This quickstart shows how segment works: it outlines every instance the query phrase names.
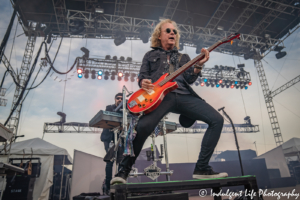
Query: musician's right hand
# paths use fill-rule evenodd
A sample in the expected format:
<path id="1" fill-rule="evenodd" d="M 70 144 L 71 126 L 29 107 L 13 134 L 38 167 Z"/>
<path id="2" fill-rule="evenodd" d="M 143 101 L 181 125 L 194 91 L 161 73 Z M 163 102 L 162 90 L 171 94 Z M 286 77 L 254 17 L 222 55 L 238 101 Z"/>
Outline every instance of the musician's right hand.
<path id="1" fill-rule="evenodd" d="M 152 83 L 151 79 L 143 79 L 141 84 L 142 88 L 142 89 L 146 90 L 150 90 L 154 89 L 154 85 Z"/>

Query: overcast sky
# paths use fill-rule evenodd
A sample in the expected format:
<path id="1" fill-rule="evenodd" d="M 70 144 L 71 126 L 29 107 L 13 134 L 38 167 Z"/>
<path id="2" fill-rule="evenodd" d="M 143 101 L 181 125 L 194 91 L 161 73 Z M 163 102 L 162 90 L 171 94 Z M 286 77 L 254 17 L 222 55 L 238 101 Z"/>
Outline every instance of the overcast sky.
<path id="1" fill-rule="evenodd" d="M 42 139 L 44 122 L 57 122 L 61 118 L 55 113 L 62 111 L 67 114 L 67 122 L 88 122 L 100 110 L 104 110 L 107 104 L 114 104 L 114 95 L 120 92 L 124 83 L 129 90 L 136 91 L 138 87 L 136 82 L 129 82 L 78 78 L 75 69 L 67 75 L 67 81 L 65 86 L 66 76 L 54 73 L 45 80 L 38 88 L 31 90 L 25 101 L 22 111 L 18 134 L 26 136 L 17 140 L 20 141 L 38 137 Z M 215 65 L 235 66 L 241 63 L 245 63 L 245 70 L 250 72 L 253 85 L 247 90 L 193 86 L 194 90 L 211 105 L 216 109 L 225 106 L 225 110 L 236 124 L 243 124 L 245 116 L 250 116 L 252 124 L 259 125 L 260 132 L 256 133 L 242 133 L 238 134 L 239 145 L 241 150 L 250 149 L 255 150 L 254 142 L 256 142 L 258 154 L 262 154 L 276 147 L 276 146 L 260 84 L 253 60 L 247 60 L 233 56 L 212 52 L 209 60 L 206 64 L 206 68 L 211 68 Z M 141 61 L 145 53 L 150 50 L 150 43 L 144 44 L 140 41 L 127 41 L 118 47 L 114 45 L 113 40 L 79 39 L 73 39 L 65 38 L 63 42 L 59 53 L 54 65 L 59 71 L 66 71 L 73 63 L 76 57 L 82 56 L 81 47 L 86 46 L 90 51 L 90 57 L 105 56 L 105 55 L 131 57 L 136 61 Z M 284 42 L 288 56 L 278 60 L 273 52 L 265 57 L 263 63 L 270 89 L 274 90 L 300 74 L 299 64 L 300 42 L 299 29 Z M 273 98 L 284 142 L 299 136 L 300 124 L 300 108 L 299 104 L 300 88 L 299 83 Z M 47 133 L 43 139 L 60 147 L 66 148 L 72 157 L 75 149 L 98 156 L 105 156 L 104 144 L 100 141 L 100 134 L 79 134 L 61 133 L 53 134 Z M 200 149 L 203 134 L 185 134 L 181 135 L 168 135 L 169 160 L 173 163 L 190 162 L 196 162 Z M 27 39 L 23 34 L 15 39 L 10 61 L 15 70 L 20 68 Z M 8 89 L 5 98 L 9 100 L 6 107 L 0 107 L 0 123 L 4 123 L 10 111 L 15 87 L 9 74 L 5 80 L 3 87 Z M 0 11 L 0 35 L 2 40 L 8 25 L 12 11 L 10 2 L 6 0 L 1 2 Z M 216 151 L 235 150 L 236 148 L 233 133 L 222 134 L 217 147 Z M 5 56 L 9 58 L 16 27 L 16 20 L 11 35 L 5 51 Z M 196 57 L 195 48 L 185 47 L 182 52 L 187 54 L 192 58 Z M 57 49 L 60 39 L 53 42 L 50 54 L 52 60 Z M 35 47 L 34 57 L 43 39 L 38 37 Z M 48 65 L 38 77 L 36 83 L 40 82 L 49 66 Z M 178 115 L 170 114 L 168 120 L 178 122 Z M 0 63 L 0 70 L 1 80 L 5 71 L 5 67 Z M 22 27 L 18 24 L 16 36 L 23 33 Z M 156 145 L 162 143 L 162 137 L 157 137 Z M 146 148 L 150 146 L 150 138 L 143 147 Z M 39 69 L 40 59 L 35 71 Z M 45 57 L 43 52 L 40 57 Z"/>

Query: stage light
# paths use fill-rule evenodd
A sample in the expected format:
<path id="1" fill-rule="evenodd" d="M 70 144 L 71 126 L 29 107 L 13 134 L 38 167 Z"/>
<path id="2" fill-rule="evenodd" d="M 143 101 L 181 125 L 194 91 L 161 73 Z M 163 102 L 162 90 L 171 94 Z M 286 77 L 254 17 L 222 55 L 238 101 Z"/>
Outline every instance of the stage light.
<path id="1" fill-rule="evenodd" d="M 230 86 L 231 85 L 226 85 L 226 88 L 229 88 Z"/>
<path id="2" fill-rule="evenodd" d="M 122 79 L 122 77 L 118 76 L 118 81 L 121 81 Z"/>
<path id="3" fill-rule="evenodd" d="M 275 57 L 278 59 L 280 59 L 287 55 L 288 54 L 284 51 L 280 52 L 279 51 L 276 55 L 275 53 Z"/>
<path id="4" fill-rule="evenodd" d="M 219 80 L 220 85 L 223 81 L 221 80 Z"/>
<path id="5" fill-rule="evenodd" d="M 136 73 L 135 75 L 135 73 L 131 73 L 131 82 L 135 82 Z"/>
<path id="6" fill-rule="evenodd" d="M 123 77 L 123 73 L 121 72 L 119 72 L 118 75 L 118 77 Z"/>
<path id="7" fill-rule="evenodd" d="M 109 73 L 110 72 L 106 71 L 104 73 L 104 80 L 108 80 L 109 78 Z"/>
<path id="8" fill-rule="evenodd" d="M 125 33 L 120 30 L 117 30 L 117 32 L 115 36 L 114 42 L 116 46 L 118 46 L 122 44 L 126 41 Z"/>
<path id="9" fill-rule="evenodd" d="M 248 88 L 248 86 L 245 86 L 245 90 L 249 89 Z"/>
<path id="10" fill-rule="evenodd" d="M 238 64 L 237 66 L 238 68 L 242 68 L 245 67 L 245 64 Z"/>
<path id="11" fill-rule="evenodd" d="M 202 47 L 203 49 L 203 40 L 201 39 L 197 42 L 196 49 L 196 54 L 200 54 L 201 52 Z"/>
<path id="12" fill-rule="evenodd" d="M 211 87 L 214 87 L 214 84 L 211 84 Z"/>
<path id="13" fill-rule="evenodd" d="M 102 70 L 99 70 L 98 73 L 99 76 L 102 76 L 103 73 Z"/>
<path id="14" fill-rule="evenodd" d="M 95 7 L 95 12 L 98 13 L 104 14 L 102 13 L 104 13 L 104 9 L 103 9 L 99 7 L 97 7 L 96 9 Z"/>
<path id="15" fill-rule="evenodd" d="M 91 73 L 92 74 L 91 77 L 93 79 L 97 78 L 96 77 L 96 71 L 94 70 L 92 70 Z"/>
<path id="16" fill-rule="evenodd" d="M 83 47 L 80 49 L 83 53 L 84 51 L 84 55 L 82 56 L 84 59 L 88 59 L 89 57 L 89 50 L 87 48 Z"/>
<path id="17" fill-rule="evenodd" d="M 214 66 L 215 69 L 219 69 L 219 66 L 217 65 Z"/>
<path id="18" fill-rule="evenodd" d="M 195 86 L 198 86 L 199 84 L 199 82 L 195 82 Z"/>
<path id="19" fill-rule="evenodd" d="M 112 58 L 111 57 L 110 55 L 106 55 L 105 58 L 106 59 L 108 60 Z"/>
<path id="20" fill-rule="evenodd" d="M 235 85 L 239 84 L 238 83 L 238 81 L 235 81 Z"/>
<path id="21" fill-rule="evenodd" d="M 232 90 L 234 87 L 234 85 L 231 85 Z"/>
<path id="22" fill-rule="evenodd" d="M 112 75 L 111 78 L 111 80 L 115 80 L 115 76 Z"/>
<path id="23" fill-rule="evenodd" d="M 238 88 L 240 87 L 236 85 L 237 86 L 235 86 L 237 90 Z"/>
<path id="24" fill-rule="evenodd" d="M 217 89 L 220 85 L 218 84 L 216 85 Z"/>
<path id="25" fill-rule="evenodd" d="M 121 61 L 125 61 L 125 59 L 122 55 L 120 58 Z"/>
<path id="26" fill-rule="evenodd" d="M 84 76 L 87 80 L 89 77 L 89 71 L 90 70 L 86 69 L 84 75 Z"/>
<path id="27" fill-rule="evenodd" d="M 226 86 L 222 84 L 221 87 L 222 88 L 224 88 Z"/>
<path id="28" fill-rule="evenodd" d="M 240 89 L 243 89 L 244 87 L 245 86 L 240 86 Z"/>
<path id="29" fill-rule="evenodd" d="M 206 84 L 203 82 L 202 81 L 201 86 L 204 86 Z"/>
<path id="30" fill-rule="evenodd" d="M 204 82 L 207 82 L 207 79 L 205 77 Z"/>
<path id="31" fill-rule="evenodd" d="M 85 30 L 84 23 L 84 21 L 78 20 L 74 20 L 73 22 L 74 26 L 70 27 L 71 36 L 72 35 L 78 35 Z"/>
<path id="32" fill-rule="evenodd" d="M 97 79 L 100 80 L 102 79 L 102 76 L 100 75 L 98 75 Z"/>
<path id="33" fill-rule="evenodd" d="M 117 56 L 113 56 L 112 60 L 113 58 L 113 60 L 117 60 Z"/>
<path id="34" fill-rule="evenodd" d="M 224 27 L 222 26 L 217 26 L 217 30 L 222 31 L 224 30 Z"/>
<path id="35" fill-rule="evenodd" d="M 249 82 L 248 85 L 251 86 L 252 84 L 252 82 Z"/>
<path id="36" fill-rule="evenodd" d="M 205 84 L 208 88 L 210 85 L 207 81 Z"/>
<path id="37" fill-rule="evenodd" d="M 77 69 L 77 73 L 80 74 L 84 71 L 81 69 Z"/>
<path id="38" fill-rule="evenodd" d="M 149 29 L 145 27 L 141 27 L 140 30 L 139 34 L 139 38 L 141 39 L 143 43 L 147 43 L 149 42 L 150 34 Z"/>
<path id="39" fill-rule="evenodd" d="M 256 52 L 257 51 L 253 50 L 249 49 L 248 52 L 249 53 L 244 54 L 244 59 L 246 60 L 251 59 L 255 56 Z"/>
<path id="40" fill-rule="evenodd" d="M 127 82 L 129 79 L 130 74 L 129 73 L 125 73 L 124 81 Z"/>
<path id="41" fill-rule="evenodd" d="M 78 73 L 78 78 L 82 78 L 83 76 L 83 74 L 81 72 L 79 75 Z"/>

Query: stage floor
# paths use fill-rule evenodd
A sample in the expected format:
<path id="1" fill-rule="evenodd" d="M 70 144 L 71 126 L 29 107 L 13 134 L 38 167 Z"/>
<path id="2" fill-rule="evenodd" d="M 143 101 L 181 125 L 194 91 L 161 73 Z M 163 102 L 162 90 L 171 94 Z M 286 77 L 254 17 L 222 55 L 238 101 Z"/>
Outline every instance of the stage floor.
<path id="1" fill-rule="evenodd" d="M 300 198 L 300 185 L 296 185 L 295 187 L 291 187 L 277 188 L 273 188 L 267 189 L 267 193 L 271 193 L 272 191 L 277 192 L 288 193 L 288 192 L 292 193 L 292 192 L 295 188 L 294 194 L 299 194 L 299 197 L 296 199 L 299 200 Z M 213 200 L 213 197 L 211 196 L 202 197 L 198 196 L 193 196 L 188 198 L 190 199 L 188 200 Z M 286 196 L 280 196 L 280 200 L 295 200 L 297 196 L 290 196 L 289 198 Z M 278 198 L 275 196 L 264 196 L 264 200 L 275 200 Z M 227 196 L 223 196 L 222 199 L 225 200 L 230 198 Z M 234 198 L 230 199 L 233 200 Z"/>

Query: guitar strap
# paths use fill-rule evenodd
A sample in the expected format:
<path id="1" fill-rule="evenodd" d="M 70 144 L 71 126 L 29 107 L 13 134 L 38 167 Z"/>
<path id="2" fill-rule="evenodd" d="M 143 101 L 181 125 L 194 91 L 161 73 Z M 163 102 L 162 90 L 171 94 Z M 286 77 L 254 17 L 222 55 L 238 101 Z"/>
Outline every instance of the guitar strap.
<path id="1" fill-rule="evenodd" d="M 171 74 L 176 70 L 173 64 L 170 63 L 169 72 L 169 74 Z M 178 62 L 178 66 L 179 64 L 183 54 L 179 53 Z"/>

